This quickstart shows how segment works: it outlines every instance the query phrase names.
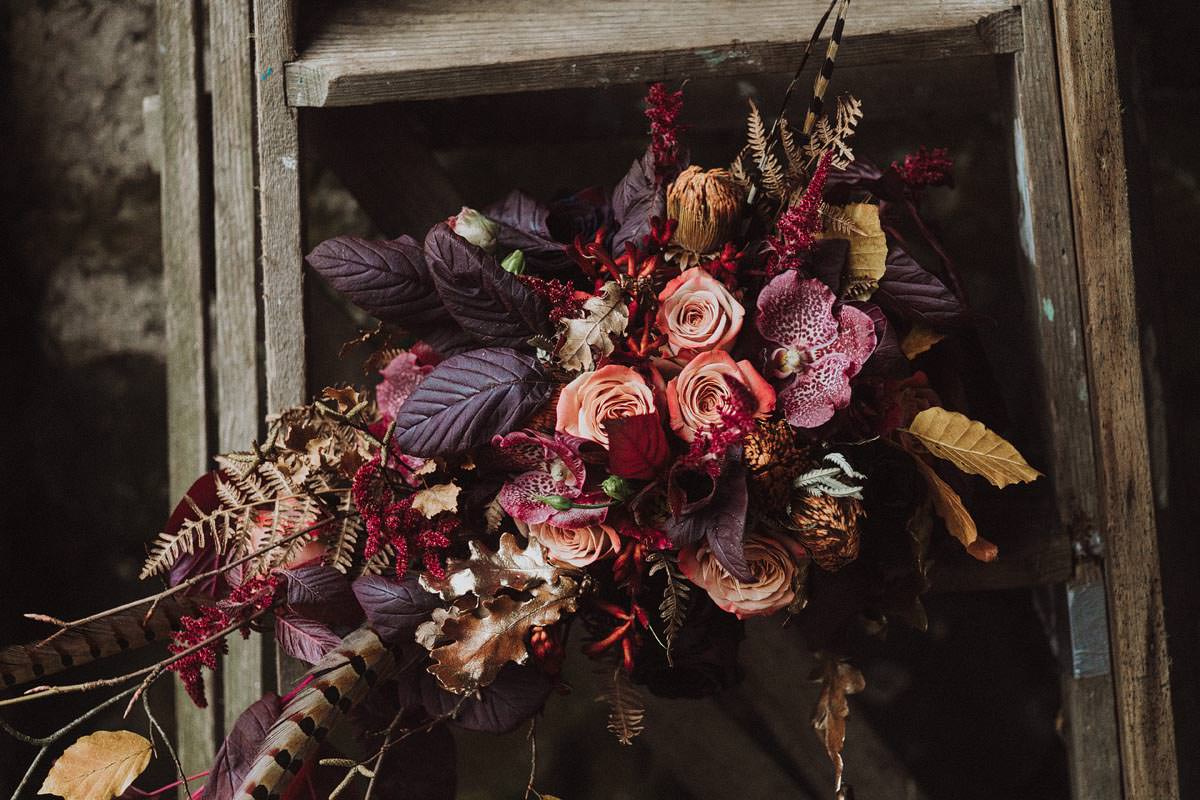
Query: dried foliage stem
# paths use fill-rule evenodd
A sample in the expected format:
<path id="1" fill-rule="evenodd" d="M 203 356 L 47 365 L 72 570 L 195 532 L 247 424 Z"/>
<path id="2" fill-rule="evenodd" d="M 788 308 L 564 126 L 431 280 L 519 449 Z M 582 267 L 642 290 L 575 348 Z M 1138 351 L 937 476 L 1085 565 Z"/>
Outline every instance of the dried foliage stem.
<path id="1" fill-rule="evenodd" d="M 168 736 L 152 712 L 149 703 L 149 695 L 144 692 L 145 683 L 137 689 L 131 698 L 130 703 L 141 693 L 143 709 L 151 727 L 151 740 L 153 744 L 155 732 L 160 737 L 171 759 L 188 798 L 192 796 L 189 779 L 184 769 L 176 751 L 172 745 Z"/>
<path id="2" fill-rule="evenodd" d="M 27 619 L 59 625 L 60 629 L 38 643 L 37 647 L 42 647 L 67 631 L 146 604 L 150 604 L 150 614 L 161 600 L 192 587 L 208 579 L 255 559 L 272 550 L 288 544 L 302 536 L 308 535 L 324 526 L 340 519 L 344 515 L 332 514 L 301 530 L 295 532 L 231 562 L 204 573 L 192 577 L 160 592 L 77 620 L 63 621 L 46 615 L 30 613 L 24 615 Z"/>
<path id="3" fill-rule="evenodd" d="M 0 718 L 0 728 L 15 739 L 29 745 L 40 747 L 12 795 L 10 800 L 18 800 L 52 746 L 77 727 L 96 716 L 134 692 L 132 687 L 107 699 L 68 723 L 63 727 L 46 737 L 38 738 L 28 736 L 11 727 L 8 723 Z"/>

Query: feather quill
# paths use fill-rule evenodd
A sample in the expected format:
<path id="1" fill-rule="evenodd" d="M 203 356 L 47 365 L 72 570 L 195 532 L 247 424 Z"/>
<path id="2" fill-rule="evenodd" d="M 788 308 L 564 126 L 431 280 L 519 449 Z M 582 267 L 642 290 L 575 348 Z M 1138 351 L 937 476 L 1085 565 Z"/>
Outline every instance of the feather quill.
<path id="1" fill-rule="evenodd" d="M 815 79 L 811 101 L 802 128 L 802 133 L 805 140 L 811 134 L 824 106 L 824 96 L 831 78 L 844 27 L 846 13 L 850 0 L 841 0 L 837 13 L 833 30 L 828 43 L 824 61 Z"/>
<path id="2" fill-rule="evenodd" d="M 375 632 L 365 625 L 345 637 L 340 645 L 329 653 L 306 674 L 307 683 L 284 707 L 279 718 L 270 729 L 260 746 L 238 798 L 242 800 L 279 800 L 290 781 L 313 756 L 318 746 L 342 717 L 364 699 L 371 687 L 388 677 L 395 667 L 394 657 Z"/>
<path id="3" fill-rule="evenodd" d="M 201 598 L 177 595 L 161 599 L 150 618 L 145 620 L 147 604 L 103 617 L 32 644 L 8 646 L 0 650 L 0 688 L 14 687 L 77 666 L 153 643 L 165 643 L 178 627 L 181 616 L 195 614 L 206 601 Z"/>

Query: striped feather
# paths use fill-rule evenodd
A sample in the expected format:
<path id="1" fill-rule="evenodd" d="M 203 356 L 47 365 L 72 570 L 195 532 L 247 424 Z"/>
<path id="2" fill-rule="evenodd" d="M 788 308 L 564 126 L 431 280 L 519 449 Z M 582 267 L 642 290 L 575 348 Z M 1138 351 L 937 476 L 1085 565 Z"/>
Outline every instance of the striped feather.
<path id="1" fill-rule="evenodd" d="M 0 648 L 0 689 L 12 687 L 42 678 L 98 659 L 139 648 L 148 644 L 167 642 L 172 632 L 178 629 L 180 617 L 195 614 L 204 601 L 199 598 L 185 597 L 178 594 L 162 599 L 148 620 L 143 619 L 148 608 L 147 604 L 110 615 L 69 630 L 37 643 Z"/>
<path id="2" fill-rule="evenodd" d="M 845 17 L 850 0 L 841 0 L 838 10 L 834 26 L 827 48 L 825 58 L 815 80 L 810 105 L 803 124 L 802 133 L 805 140 L 811 134 L 824 106 L 824 96 L 831 78 L 844 27 Z"/>
<path id="3" fill-rule="evenodd" d="M 288 702 L 278 719 L 268 732 L 248 773 L 239 800 L 279 800 L 292 777 L 299 773 L 306 760 L 312 758 L 317 748 L 340 718 L 363 700 L 372 686 L 389 676 L 395 665 L 394 657 L 372 630 L 365 626 L 344 637 L 341 645 L 326 655 L 308 674 L 312 680 Z"/>

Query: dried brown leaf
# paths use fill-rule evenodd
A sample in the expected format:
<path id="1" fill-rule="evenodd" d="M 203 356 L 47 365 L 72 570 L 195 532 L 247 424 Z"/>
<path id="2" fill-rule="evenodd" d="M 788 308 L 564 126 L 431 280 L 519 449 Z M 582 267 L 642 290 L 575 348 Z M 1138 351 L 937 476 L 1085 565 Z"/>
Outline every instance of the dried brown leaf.
<path id="1" fill-rule="evenodd" d="M 462 489 L 455 483 L 446 483 L 423 489 L 415 493 L 413 497 L 413 508 L 430 520 L 441 512 L 456 512 L 458 507 L 458 495 Z"/>
<path id="2" fill-rule="evenodd" d="M 123 793 L 150 763 L 153 748 L 151 742 L 138 734 L 127 731 L 99 731 L 76 740 L 53 764 L 38 793 L 57 795 L 69 800 L 107 800 Z"/>
<path id="3" fill-rule="evenodd" d="M 524 549 L 520 548 L 514 535 L 505 532 L 500 539 L 498 549 L 494 552 L 478 540 L 469 542 L 469 557 L 465 559 L 452 558 L 447 563 L 445 579 L 438 580 L 427 573 L 421 575 L 422 586 L 428 591 L 438 594 L 445 600 L 452 600 L 472 593 L 479 598 L 491 597 L 502 588 L 524 591 L 540 583 L 553 584 L 561 578 L 561 569 L 548 563 L 540 545 L 532 539 Z"/>
<path id="4" fill-rule="evenodd" d="M 452 641 L 431 651 L 433 662 L 428 669 L 447 690 L 461 694 L 472 692 L 491 683 L 507 662 L 524 663 L 528 657 L 525 641 L 531 627 L 549 625 L 558 621 L 562 613 L 575 611 L 579 585 L 569 577 L 561 576 L 556 584 L 542 584 L 532 591 L 529 600 L 518 600 L 506 594 L 484 601 L 478 609 L 479 616 L 468 614 L 445 620 L 440 633 Z"/>
<path id="5" fill-rule="evenodd" d="M 556 357 L 563 368 L 572 371 L 590 370 L 595 367 L 596 357 L 602 358 L 611 354 L 615 347 L 612 337 L 623 334 L 628 323 L 628 307 L 624 302 L 621 288 L 615 281 L 608 281 L 601 289 L 600 293 L 584 302 L 585 317 L 577 319 L 564 319 L 560 321 L 561 343 L 556 352 Z"/>
<path id="6" fill-rule="evenodd" d="M 976 524 L 957 493 L 937 475 L 933 468 L 920 457 L 914 454 L 914 459 L 929 487 L 931 499 L 936 513 L 944 520 L 948 532 L 962 543 L 967 552 L 979 560 L 987 562 L 994 561 L 998 554 L 998 548 L 991 542 L 979 536 Z"/>
<path id="7" fill-rule="evenodd" d="M 826 206 L 824 212 L 826 223 L 821 238 L 845 239 L 850 243 L 845 276 L 847 300 L 865 300 L 874 292 L 885 273 L 888 248 L 886 238 L 880 223 L 878 206 L 870 203 L 853 203 L 843 206 Z"/>
<path id="8" fill-rule="evenodd" d="M 982 476 L 998 488 L 1020 482 L 1031 482 L 1042 475 L 1032 468 L 1012 445 L 982 424 L 958 413 L 934 406 L 919 413 L 905 430 L 934 455 L 949 461 L 965 472 Z"/>
<path id="9" fill-rule="evenodd" d="M 917 323 L 907 333 L 901 343 L 901 350 L 907 358 L 911 360 L 924 353 L 945 338 L 944 334 L 937 332 L 925 324 Z"/>
<path id="10" fill-rule="evenodd" d="M 846 731 L 846 721 L 850 712 L 847 696 L 862 691 L 865 687 L 865 679 L 860 671 L 849 663 L 827 656 L 821 672 L 822 688 L 812 718 L 812 725 L 821 740 L 834 767 L 835 775 L 835 789 L 840 791 L 844 766 L 842 756 Z"/>

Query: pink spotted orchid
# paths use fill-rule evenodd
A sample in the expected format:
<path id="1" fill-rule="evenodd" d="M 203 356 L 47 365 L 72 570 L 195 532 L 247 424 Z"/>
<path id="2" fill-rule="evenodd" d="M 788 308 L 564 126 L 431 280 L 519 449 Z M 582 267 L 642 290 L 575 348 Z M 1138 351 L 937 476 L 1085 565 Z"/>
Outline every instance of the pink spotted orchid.
<path id="1" fill-rule="evenodd" d="M 759 295 L 756 324 L 763 337 L 768 340 L 767 371 L 777 379 L 790 379 L 778 395 L 780 405 L 790 425 L 801 428 L 815 428 L 827 422 L 837 410 L 847 406 L 851 396 L 850 381 L 859 371 L 876 346 L 874 324 L 868 315 L 853 307 L 843 306 L 835 315 L 833 308 L 835 296 L 819 279 L 803 279 L 795 270 L 789 270 L 773 278 Z"/>
<path id="2" fill-rule="evenodd" d="M 522 430 L 493 438 L 492 444 L 499 450 L 506 463 L 513 468 L 526 470 L 506 482 L 500 491 L 499 500 L 504 511 L 515 520 L 532 525 L 547 523 L 559 528 L 579 528 L 601 524 L 608 511 L 603 505 L 610 499 L 603 491 L 585 491 L 586 469 L 578 447 L 586 440 L 560 433 L 552 437 L 536 431 Z M 570 502 L 560 502 L 566 509 L 549 505 L 546 498 L 562 498 Z"/>

